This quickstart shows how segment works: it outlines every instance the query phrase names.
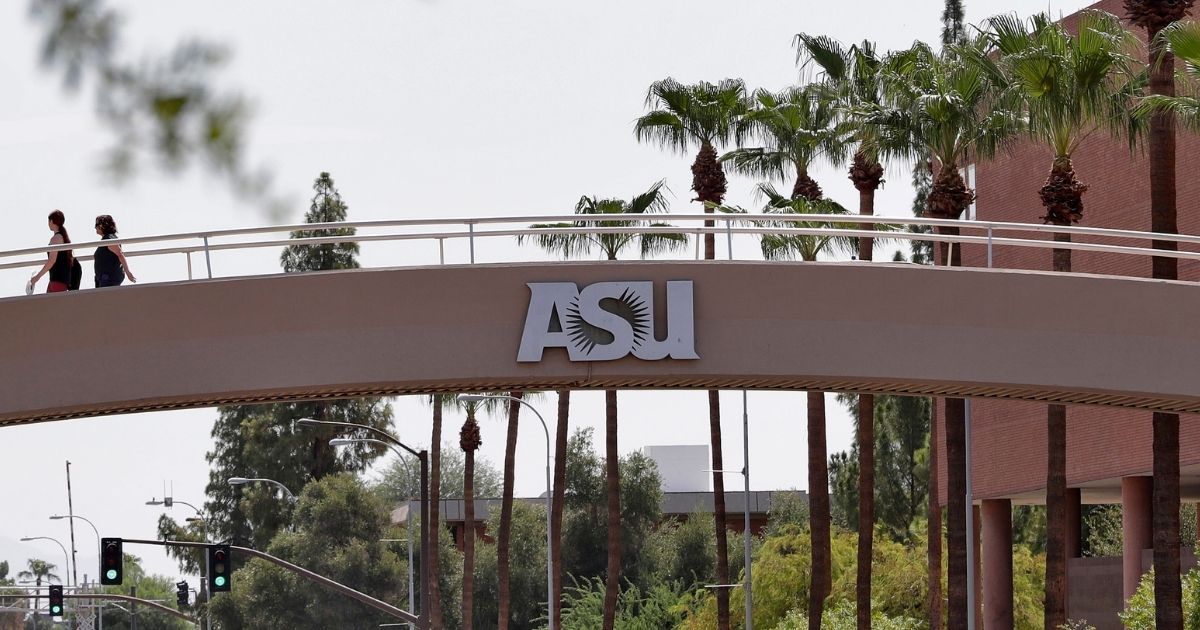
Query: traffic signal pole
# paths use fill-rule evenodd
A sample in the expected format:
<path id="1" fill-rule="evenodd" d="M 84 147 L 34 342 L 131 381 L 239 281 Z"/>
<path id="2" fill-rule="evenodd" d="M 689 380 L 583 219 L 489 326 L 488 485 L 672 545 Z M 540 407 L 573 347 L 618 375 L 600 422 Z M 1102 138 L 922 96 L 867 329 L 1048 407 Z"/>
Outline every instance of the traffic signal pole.
<path id="1" fill-rule="evenodd" d="M 366 605 L 403 621 L 418 623 L 423 628 L 428 628 L 428 620 L 351 588 L 319 574 L 266 553 L 249 548 L 231 545 L 229 548 L 243 554 L 262 559 L 313 582 L 347 596 Z M 206 543 L 133 539 L 123 539 L 123 543 L 162 546 L 197 547 L 206 548 L 212 546 Z M 427 553 L 424 548 L 422 554 Z"/>

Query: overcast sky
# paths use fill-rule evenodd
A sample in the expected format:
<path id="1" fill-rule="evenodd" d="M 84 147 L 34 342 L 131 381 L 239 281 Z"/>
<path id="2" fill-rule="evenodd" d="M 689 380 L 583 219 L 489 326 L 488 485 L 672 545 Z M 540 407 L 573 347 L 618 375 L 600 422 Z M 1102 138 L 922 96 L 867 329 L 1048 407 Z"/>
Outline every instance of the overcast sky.
<path id="1" fill-rule="evenodd" d="M 277 191 L 292 203 L 286 222 L 301 220 L 315 175 L 331 171 L 354 220 L 432 217 L 569 213 L 580 194 L 630 197 L 663 177 L 674 192 L 673 212 L 699 211 L 690 200 L 690 160 L 635 141 L 631 129 L 650 83 L 670 75 L 683 82 L 741 76 L 751 88 L 779 89 L 798 81 L 792 38 L 797 32 L 826 33 L 848 42 L 870 37 L 884 50 L 939 37 L 942 2 L 875 0 L 830 4 L 810 1 L 608 0 L 603 2 L 416 0 L 112 1 L 126 20 L 121 54 L 133 56 L 164 49 L 186 35 L 225 43 L 233 54 L 222 83 L 251 97 L 255 112 L 249 143 L 252 160 L 273 169 Z M 264 224 L 270 221 L 256 206 L 229 195 L 224 183 L 196 170 L 172 179 L 148 169 L 123 188 L 108 184 L 97 165 L 110 138 L 97 123 L 87 91 L 71 96 L 37 61 L 38 29 L 27 17 L 27 2 L 12 0 L 0 4 L 0 171 L 6 175 L 0 251 L 42 245 L 49 239 L 44 217 L 52 208 L 64 209 L 75 240 L 88 240 L 93 215 L 114 214 L 124 237 Z M 9 481 L 0 510 L 0 558 L 20 569 L 31 556 L 63 565 L 62 553 L 54 543 L 19 543 L 21 536 L 52 536 L 69 544 L 66 522 L 46 519 L 67 509 L 64 461 L 73 461 L 74 510 L 100 526 L 102 536 L 152 537 L 160 509 L 143 505 L 169 486 L 178 499 L 202 505 L 214 409 L 77 420 L 0 429 L 0 460 Z M 752 488 L 804 488 L 806 471 L 803 394 L 750 393 Z M 622 453 L 653 444 L 707 444 L 707 401 L 701 392 L 627 392 L 620 395 Z M 521 496 L 542 492 L 544 440 L 540 428 L 528 416 L 521 424 L 516 491 Z M 1069 13 L 1089 4 L 1081 1 L 967 0 L 968 22 L 1002 11 Z M 365 246 L 363 266 L 437 263 L 433 245 Z M 907 168 L 892 165 L 876 202 L 879 214 L 908 215 L 912 196 Z M 741 396 L 728 391 L 723 397 L 726 468 L 741 467 Z M 396 400 L 397 433 L 416 444 L 428 442 L 428 410 L 413 399 Z M 214 257 L 216 275 L 272 272 L 279 252 Z M 573 426 L 594 426 L 602 436 L 603 394 L 581 393 L 572 396 Z M 180 260 L 134 259 L 130 266 L 143 281 L 182 279 L 186 267 Z M 822 167 L 813 172 L 828 196 L 856 208 L 856 196 L 843 171 Z M 95 535 L 84 524 L 76 530 L 80 577 L 96 575 Z M 843 409 L 830 403 L 830 452 L 849 448 L 853 430 Z M 540 259 L 541 254 L 506 243 L 483 247 L 480 260 Z M 484 423 L 482 457 L 501 462 L 504 436 L 498 420 Z M 175 576 L 178 568 L 158 549 L 126 548 L 143 557 L 149 571 Z M 753 180 L 733 177 L 727 201 L 750 207 Z M 19 295 L 28 271 L 0 272 L 0 296 Z M 447 416 L 446 436 L 456 436 L 461 416 Z M 465 262 L 463 250 L 450 246 L 448 262 Z M 102 373 L 103 365 L 56 367 Z M 552 422 L 553 399 L 539 404 Z M 750 253 L 756 246 L 748 240 L 734 249 Z"/>

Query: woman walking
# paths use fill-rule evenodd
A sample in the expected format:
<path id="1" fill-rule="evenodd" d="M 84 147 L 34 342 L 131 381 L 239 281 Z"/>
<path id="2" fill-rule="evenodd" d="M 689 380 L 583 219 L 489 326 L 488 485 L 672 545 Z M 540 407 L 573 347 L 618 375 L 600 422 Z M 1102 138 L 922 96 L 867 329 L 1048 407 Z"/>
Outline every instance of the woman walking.
<path id="1" fill-rule="evenodd" d="M 94 258 L 95 286 L 100 287 L 118 286 L 122 284 L 126 276 L 133 282 L 137 282 L 136 278 L 129 269 L 126 259 L 119 244 L 97 247 Z M 98 215 L 96 219 L 95 228 L 97 234 L 104 240 L 117 238 L 117 229 L 114 219 L 109 215 Z"/>
<path id="2" fill-rule="evenodd" d="M 71 250 L 47 252 L 47 261 L 41 269 L 33 275 L 30 281 L 30 287 L 36 285 L 43 275 L 49 274 L 49 280 L 47 293 L 64 292 L 68 290 L 72 272 L 73 256 Z M 48 245 L 59 245 L 71 242 L 65 226 L 65 215 L 61 211 L 56 209 L 48 215 L 48 227 L 54 233 Z"/>

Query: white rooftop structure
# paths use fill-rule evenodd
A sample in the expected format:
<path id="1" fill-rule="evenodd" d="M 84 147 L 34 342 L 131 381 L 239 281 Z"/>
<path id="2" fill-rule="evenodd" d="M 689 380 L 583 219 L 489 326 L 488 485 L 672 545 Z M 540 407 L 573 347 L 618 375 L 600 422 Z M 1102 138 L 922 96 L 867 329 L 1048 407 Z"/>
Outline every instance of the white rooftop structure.
<path id="1" fill-rule="evenodd" d="M 655 461 L 661 477 L 663 491 L 667 493 L 684 492 L 711 492 L 711 474 L 704 471 L 712 468 L 708 444 L 701 445 L 654 445 L 642 447 L 643 455 Z"/>

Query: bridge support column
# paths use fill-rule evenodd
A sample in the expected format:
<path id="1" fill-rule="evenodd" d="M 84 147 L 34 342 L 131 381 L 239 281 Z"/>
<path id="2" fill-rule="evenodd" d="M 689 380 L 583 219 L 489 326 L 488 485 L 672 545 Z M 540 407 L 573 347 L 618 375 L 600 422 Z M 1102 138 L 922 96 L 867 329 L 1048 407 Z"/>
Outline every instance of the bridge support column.
<path id="1" fill-rule="evenodd" d="M 1123 568 L 1123 599 L 1126 603 L 1135 592 L 1142 574 L 1142 551 L 1152 546 L 1151 500 L 1152 492 L 1152 478 L 1143 476 L 1122 478 L 1121 492 L 1122 496 Z"/>
<path id="2" fill-rule="evenodd" d="M 1007 630 L 1013 628 L 1013 563 L 1012 540 L 1012 504 L 1010 499 L 982 500 L 980 507 L 983 543 L 983 570 L 984 630 Z"/>

